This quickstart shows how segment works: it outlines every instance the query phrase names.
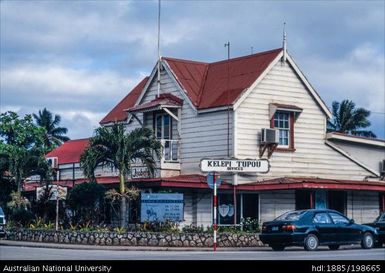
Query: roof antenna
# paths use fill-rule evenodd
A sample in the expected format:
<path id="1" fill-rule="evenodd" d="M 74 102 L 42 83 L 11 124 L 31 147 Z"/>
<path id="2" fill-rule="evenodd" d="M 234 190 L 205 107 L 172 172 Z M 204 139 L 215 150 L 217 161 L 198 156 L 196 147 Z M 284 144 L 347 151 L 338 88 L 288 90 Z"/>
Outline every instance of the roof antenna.
<path id="1" fill-rule="evenodd" d="M 284 62 L 286 62 L 287 54 L 287 48 L 286 33 L 285 26 L 286 28 L 286 22 L 284 22 L 283 29 L 283 53 L 282 62 L 286 63 Z"/>
<path id="2" fill-rule="evenodd" d="M 253 53 L 253 46 L 251 46 L 251 56 Z"/>
<path id="3" fill-rule="evenodd" d="M 158 0 L 158 42 L 157 47 L 158 55 L 157 72 L 157 97 L 161 96 L 160 95 L 160 64 L 161 60 L 160 49 L 160 24 L 161 6 L 161 0 Z"/>

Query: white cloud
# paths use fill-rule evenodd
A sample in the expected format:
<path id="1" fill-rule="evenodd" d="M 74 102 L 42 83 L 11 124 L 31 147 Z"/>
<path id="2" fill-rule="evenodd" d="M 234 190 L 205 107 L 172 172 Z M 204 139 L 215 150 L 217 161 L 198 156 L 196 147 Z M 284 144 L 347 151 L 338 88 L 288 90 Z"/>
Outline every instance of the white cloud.
<path id="1" fill-rule="evenodd" d="M 383 53 L 376 50 L 372 45 L 366 43 L 356 47 L 350 52 L 341 58 L 331 59 L 324 59 L 319 56 L 308 56 L 304 61 L 303 67 L 305 72 L 323 97 L 330 106 L 333 100 L 352 99 L 357 106 L 364 107 L 371 111 L 384 112 L 384 96 L 385 92 L 384 88 L 384 57 Z"/>
<path id="2" fill-rule="evenodd" d="M 116 73 L 109 71 L 92 71 L 80 69 L 80 70 L 64 67 L 60 67 L 53 65 L 46 64 L 44 65 L 27 65 L 1 70 L 0 74 L 1 106 L 1 113 L 10 110 L 18 112 L 20 115 L 35 112 L 45 107 L 52 112 L 61 115 L 63 126 L 69 127 L 69 137 L 87 137 L 91 135 L 94 128 L 98 126 L 98 122 L 108 113 L 117 102 L 123 98 L 140 79 L 134 79 L 126 78 Z"/>

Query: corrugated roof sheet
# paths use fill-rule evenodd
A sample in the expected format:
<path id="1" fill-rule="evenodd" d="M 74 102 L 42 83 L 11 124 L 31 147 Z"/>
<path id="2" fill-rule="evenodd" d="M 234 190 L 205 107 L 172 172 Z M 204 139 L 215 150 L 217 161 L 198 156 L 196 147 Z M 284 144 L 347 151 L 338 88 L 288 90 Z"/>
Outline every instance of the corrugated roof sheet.
<path id="1" fill-rule="evenodd" d="M 171 58 L 162 58 L 167 62 L 179 83 L 186 91 L 190 99 L 198 109 L 212 108 L 217 107 L 231 105 L 242 93 L 246 89 L 259 77 L 282 50 L 282 48 L 272 50 L 242 57 L 211 63 L 196 62 L 187 60 L 183 60 Z"/>
<path id="2" fill-rule="evenodd" d="M 201 109 L 212 108 L 230 105 L 234 103 L 239 96 L 259 77 L 282 50 L 282 48 L 272 50 L 250 55 L 217 62 L 209 63 L 178 59 L 166 57 L 162 58 L 167 63 L 176 79 L 185 91 L 196 108 Z M 117 105 L 103 118 L 100 124 L 104 124 L 117 121 L 123 121 L 127 119 L 127 113 L 123 110 L 133 107 L 140 94 L 148 80 L 147 76 Z"/>
<path id="3" fill-rule="evenodd" d="M 58 164 L 80 163 L 80 157 L 84 150 L 85 150 L 89 143 L 89 139 L 88 138 L 86 139 L 70 140 L 63 143 L 63 144 L 47 154 L 46 153 L 46 158 L 49 157 L 57 157 L 58 159 Z"/>

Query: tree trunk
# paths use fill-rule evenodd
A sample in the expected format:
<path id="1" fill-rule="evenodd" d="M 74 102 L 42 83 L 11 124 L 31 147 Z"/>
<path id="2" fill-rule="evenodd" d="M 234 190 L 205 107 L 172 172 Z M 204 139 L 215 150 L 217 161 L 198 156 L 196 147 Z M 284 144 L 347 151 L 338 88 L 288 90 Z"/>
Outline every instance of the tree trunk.
<path id="1" fill-rule="evenodd" d="M 121 219 L 120 226 L 122 227 L 126 227 L 127 223 L 127 202 L 126 198 L 122 197 L 121 196 L 120 213 L 120 221 Z M 120 179 L 120 193 L 123 194 L 125 193 L 125 178 L 123 173 L 120 173 L 119 177 Z"/>
<path id="2" fill-rule="evenodd" d="M 122 197 L 120 201 L 121 201 L 120 208 L 120 218 L 121 222 L 120 223 L 120 227 L 126 227 L 127 223 L 127 205 L 126 198 Z"/>

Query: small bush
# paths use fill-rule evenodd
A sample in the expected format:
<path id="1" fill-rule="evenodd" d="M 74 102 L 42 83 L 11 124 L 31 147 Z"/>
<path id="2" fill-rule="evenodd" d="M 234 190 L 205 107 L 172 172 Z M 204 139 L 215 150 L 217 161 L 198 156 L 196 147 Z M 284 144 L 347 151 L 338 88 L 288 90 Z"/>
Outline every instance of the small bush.
<path id="1" fill-rule="evenodd" d="M 12 209 L 11 213 L 11 217 L 10 217 L 15 225 L 15 226 L 24 227 L 29 226 L 29 224 L 33 221 L 34 217 L 33 213 L 23 208 L 15 208 L 17 209 Z"/>
<path id="2" fill-rule="evenodd" d="M 179 232 L 179 224 L 178 222 L 168 221 L 168 220 L 164 222 L 157 222 L 159 221 L 153 222 L 145 222 L 135 227 L 136 230 L 134 231 L 149 232 L 169 232 L 173 233 L 175 232 Z"/>
<path id="3" fill-rule="evenodd" d="M 191 225 L 187 226 L 185 226 L 182 228 L 182 232 L 189 233 L 203 233 L 207 232 L 207 227 L 206 229 L 202 226 L 204 225 L 199 226 Z"/>
<path id="4" fill-rule="evenodd" d="M 242 222 L 243 230 L 247 232 L 258 232 L 260 231 L 259 224 L 258 220 L 248 217 L 244 219 L 242 219 Z"/>

